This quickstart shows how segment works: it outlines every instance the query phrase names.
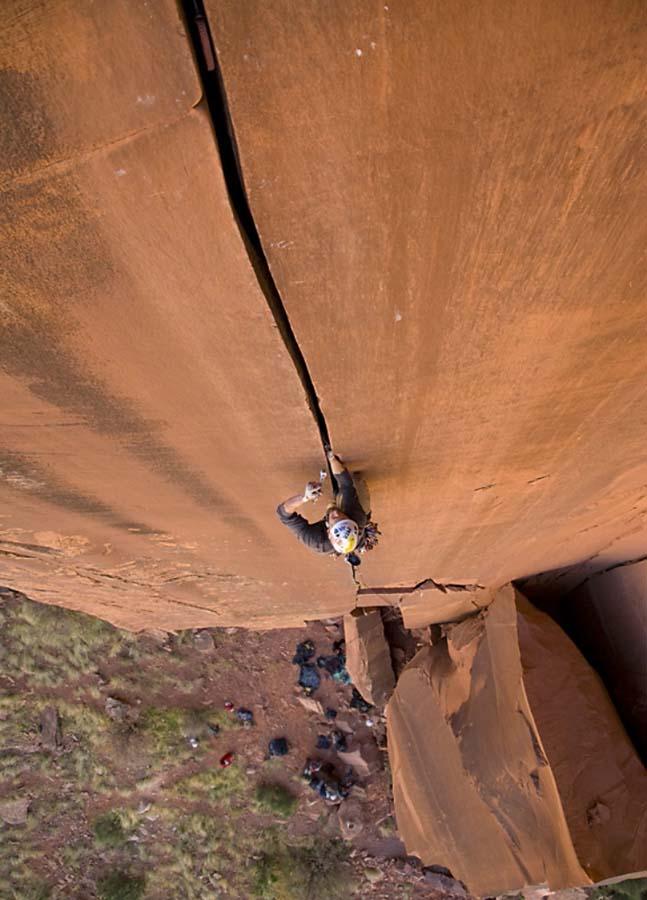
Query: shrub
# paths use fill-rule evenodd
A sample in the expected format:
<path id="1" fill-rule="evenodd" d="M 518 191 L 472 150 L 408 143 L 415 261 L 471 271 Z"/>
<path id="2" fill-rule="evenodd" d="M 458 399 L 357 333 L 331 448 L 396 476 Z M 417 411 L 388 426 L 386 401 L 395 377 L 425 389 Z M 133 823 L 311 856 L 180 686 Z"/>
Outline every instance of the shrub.
<path id="1" fill-rule="evenodd" d="M 255 896 L 267 900 L 347 900 L 356 888 L 348 861 L 348 849 L 338 840 L 323 840 L 292 847 L 278 846 L 264 855 L 257 864 L 254 890 Z"/>
<path id="2" fill-rule="evenodd" d="M 133 875 L 132 873 L 125 871 L 115 871 L 101 877 L 97 883 L 97 889 L 100 900 L 139 900 L 142 896 L 145 889 L 145 877 Z"/>
<path id="3" fill-rule="evenodd" d="M 593 889 L 590 895 L 593 900 L 647 900 L 647 878 L 640 878 L 632 879 L 630 878 L 622 881 L 607 885 L 602 885 Z"/>
<path id="4" fill-rule="evenodd" d="M 113 811 L 100 816 L 94 821 L 93 828 L 96 839 L 101 844 L 108 846 L 116 846 L 124 842 L 125 835 L 120 817 L 116 812 Z"/>
<path id="5" fill-rule="evenodd" d="M 274 813 L 284 818 L 290 817 L 295 811 L 298 805 L 298 798 L 282 786 L 278 784 L 263 783 L 258 786 L 256 790 L 256 799 L 257 803 L 262 810 Z"/>

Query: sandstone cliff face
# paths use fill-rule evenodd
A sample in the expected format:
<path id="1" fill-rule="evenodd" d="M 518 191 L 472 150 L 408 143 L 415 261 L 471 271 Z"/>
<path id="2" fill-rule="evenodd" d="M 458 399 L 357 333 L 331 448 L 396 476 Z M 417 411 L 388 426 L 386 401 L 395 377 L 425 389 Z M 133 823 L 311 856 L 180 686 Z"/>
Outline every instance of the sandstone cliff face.
<path id="1" fill-rule="evenodd" d="M 397 824 L 409 851 L 418 855 L 425 864 L 444 864 L 477 895 L 491 895 L 545 881 L 553 888 L 586 883 L 587 877 L 576 857 L 553 774 L 525 694 L 519 653 L 513 588 L 503 588 L 485 613 L 448 627 L 442 642 L 421 650 L 401 675 L 387 710 L 389 753 L 393 777 Z"/>
<path id="2" fill-rule="evenodd" d="M 549 2 L 531 10 L 517 3 L 300 4 L 206 2 L 220 64 L 246 191 L 264 250 L 335 445 L 367 478 L 384 542 L 361 569 L 364 587 L 412 587 L 424 580 L 489 585 L 598 554 L 643 531 L 646 344 L 644 232 L 644 6 L 637 2 Z M 120 0 L 104 10 L 63 0 L 40 7 L 8 3 L 1 35 L 3 108 L 12 124 L 2 144 L 3 302 L 1 313 L 2 580 L 44 600 L 84 609 L 129 627 L 240 623 L 278 625 L 351 608 L 355 589 L 348 571 L 295 545 L 273 517 L 275 504 L 321 468 L 321 434 L 236 222 L 184 22 L 171 1 L 144 8 Z"/>
<path id="3" fill-rule="evenodd" d="M 366 560 L 360 579 L 367 587 L 416 585 L 426 579 L 490 586 L 593 556 L 624 534 L 642 530 L 644 551 L 647 470 L 644 453 L 647 265 L 644 255 L 647 170 L 644 146 L 646 19 L 642 2 L 500 2 L 319 3 L 315 0 L 241 4 L 233 0 L 206 0 L 215 35 L 250 201 L 276 280 L 313 376 L 331 434 L 367 478 L 375 514 L 385 533 L 381 550 Z"/>
<path id="4" fill-rule="evenodd" d="M 358 600 L 400 603 L 412 628 L 475 614 L 510 579 L 583 561 L 587 573 L 644 551 L 647 341 L 645 235 L 645 7 L 638 0 L 454 3 L 419 0 L 397 3 L 205 0 L 234 138 L 212 117 L 216 75 L 200 77 L 185 23 L 175 2 L 94 4 L 57 0 L 43 6 L 9 0 L 0 32 L 0 97 L 7 122 L 0 146 L 1 287 L 0 320 L 0 582 L 44 601 L 87 611 L 127 628 L 244 624 L 267 628 L 349 611 Z M 404 673 L 388 709 L 398 818 L 411 852 L 452 867 L 476 892 L 509 889 L 531 881 L 572 884 L 638 862 L 642 821 L 629 839 L 620 824 L 636 822 L 637 768 L 599 684 L 563 637 L 525 608 L 520 629 L 530 704 L 525 694 L 510 591 L 483 613 L 448 630 L 446 641 L 423 651 Z M 277 503 L 319 472 L 325 431 L 354 468 L 363 470 L 384 538 L 353 581 L 349 568 L 299 547 L 273 514 Z M 593 731 L 616 736 L 581 748 L 544 688 L 574 686 L 570 700 Z M 230 179 L 238 178 L 258 240 L 254 248 Z M 572 769 L 583 751 L 603 760 L 582 774 Z M 546 677 L 541 673 L 556 646 L 560 657 Z"/>
<path id="5" fill-rule="evenodd" d="M 299 554 L 273 514 L 277 502 L 312 477 L 321 444 L 298 379 L 250 263 L 230 206 L 191 51 L 175 2 L 162 2 L 147 9 L 123 0 L 104 8 L 57 2 L 12 18 L 6 9 L 2 42 L 4 98 L 15 130 L 2 158 L 3 298 L 0 310 L 0 497 L 3 512 L 0 539 L 0 581 L 39 599 L 88 611 L 129 629 L 227 623 L 300 624 L 315 604 L 332 612 L 349 608 L 354 591 L 349 575 L 326 559 Z"/>

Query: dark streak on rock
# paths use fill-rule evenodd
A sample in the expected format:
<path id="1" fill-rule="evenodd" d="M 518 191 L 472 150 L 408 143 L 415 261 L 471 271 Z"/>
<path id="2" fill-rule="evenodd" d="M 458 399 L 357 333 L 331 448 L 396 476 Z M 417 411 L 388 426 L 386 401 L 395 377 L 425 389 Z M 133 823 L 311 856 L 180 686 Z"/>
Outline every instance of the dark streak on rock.
<path id="1" fill-rule="evenodd" d="M 541 746 L 539 739 L 534 726 L 529 720 L 522 709 L 517 709 L 518 713 L 520 714 L 524 721 L 528 730 L 538 767 L 545 767 L 549 765 L 548 761 Z"/>
<path id="2" fill-rule="evenodd" d="M 264 542 L 265 538 L 254 522 L 233 502 L 223 496 L 202 473 L 193 468 L 156 434 L 161 424 L 141 417 L 130 400 L 111 394 L 98 376 L 85 369 L 66 345 L 66 340 L 78 327 L 71 313 L 71 297 L 77 304 L 103 303 L 116 272 L 107 245 L 95 221 L 87 215 L 77 185 L 69 175 L 60 174 L 15 185 L 4 194 L 0 208 L 0 226 L 7 235 L 0 264 L 0 289 L 6 305 L 0 316 L 0 366 L 11 375 L 27 380 L 32 394 L 78 418 L 97 433 L 119 439 L 121 446 L 166 480 L 180 487 L 198 506 L 219 512 L 224 519 Z M 57 488 L 50 491 L 50 497 L 61 491 Z"/>
<path id="3" fill-rule="evenodd" d="M 0 449 L 0 480 L 17 490 L 32 494 L 45 501 L 77 513 L 104 518 L 110 525 L 124 530 L 135 529 L 146 535 L 158 535 L 162 533 L 142 523 L 123 518 L 111 507 L 96 497 L 78 492 L 74 488 L 55 478 L 48 472 L 26 457 L 7 450 Z M 38 545 L 24 545 L 36 547 Z"/>

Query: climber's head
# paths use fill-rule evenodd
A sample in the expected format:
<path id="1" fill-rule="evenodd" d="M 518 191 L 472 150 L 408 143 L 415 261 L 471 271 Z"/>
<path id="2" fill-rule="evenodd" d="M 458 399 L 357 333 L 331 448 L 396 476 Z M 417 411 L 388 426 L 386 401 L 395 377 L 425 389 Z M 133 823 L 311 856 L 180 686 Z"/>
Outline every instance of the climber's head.
<path id="1" fill-rule="evenodd" d="M 359 528 L 356 522 L 348 518 L 344 512 L 337 507 L 333 506 L 328 509 L 326 516 L 326 521 L 329 539 L 335 551 L 340 554 L 345 555 L 352 553 L 357 546 L 359 538 Z"/>

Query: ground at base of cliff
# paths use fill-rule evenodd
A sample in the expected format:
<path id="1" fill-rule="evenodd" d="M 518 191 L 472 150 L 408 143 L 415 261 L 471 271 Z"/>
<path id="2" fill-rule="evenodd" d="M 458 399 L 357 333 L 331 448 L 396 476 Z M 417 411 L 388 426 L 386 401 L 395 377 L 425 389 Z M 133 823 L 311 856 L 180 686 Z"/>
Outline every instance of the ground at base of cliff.
<path id="1" fill-rule="evenodd" d="M 404 852 L 395 831 L 381 718 L 351 707 L 352 686 L 337 682 L 320 667 L 321 685 L 309 699 L 297 685 L 298 668 L 292 661 L 297 642 L 312 638 L 317 656 L 333 654 L 333 644 L 343 636 L 337 623 L 314 623 L 305 629 L 259 633 L 233 628 L 167 633 L 153 630 L 134 635 L 82 614 L 32 602 L 18 593 L 0 592 L 2 655 L 0 688 L 0 895 L 17 900 L 92 900 L 168 900 L 213 897 L 330 900 L 349 897 L 407 898 L 448 896 Z M 302 778 L 303 767 L 310 756 L 329 764 L 332 779 L 353 773 L 349 796 L 341 805 L 327 805 Z M 270 759 L 267 746 L 273 738 L 286 738 L 289 752 Z M 344 763 L 333 745 L 346 740 L 350 756 Z M 235 711 L 250 710 L 254 723 L 247 728 Z M 320 734 L 334 743 L 330 750 L 315 750 Z M 231 766 L 220 766 L 225 754 L 232 754 Z M 336 718 L 326 718 L 326 709 L 337 711 Z"/>
<path id="2" fill-rule="evenodd" d="M 470 900 L 462 885 L 439 872 L 424 871 L 397 840 L 383 723 L 378 711 L 352 707 L 353 688 L 317 665 L 318 657 L 333 657 L 343 636 L 339 622 L 315 622 L 303 628 L 263 633 L 231 628 L 169 633 L 151 630 L 134 636 L 86 615 L 32 602 L 16 592 L 0 589 L 0 900 L 201 900 L 206 897 L 272 900 L 343 900 L 354 897 Z M 531 900 L 647 900 L 647 879 L 561 892 L 538 888 L 513 895 Z M 303 779 L 307 758 L 327 764 L 332 784 L 352 773 L 348 799 L 329 806 Z M 299 669 L 293 662 L 296 644 L 311 639 L 316 649 L 310 660 L 322 682 L 310 698 L 296 685 Z M 288 754 L 270 758 L 269 742 L 285 737 Z M 316 748 L 320 736 L 332 742 L 329 750 Z"/>

